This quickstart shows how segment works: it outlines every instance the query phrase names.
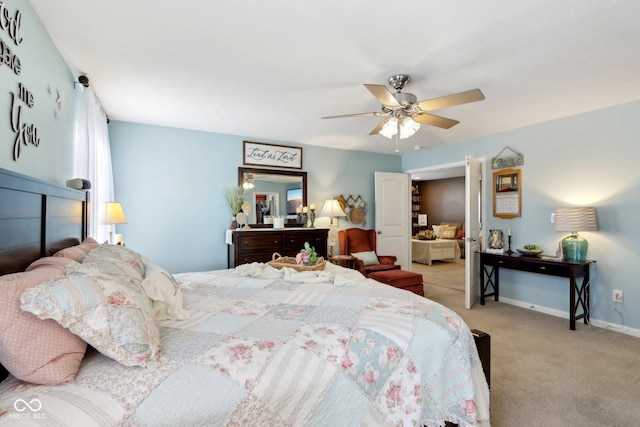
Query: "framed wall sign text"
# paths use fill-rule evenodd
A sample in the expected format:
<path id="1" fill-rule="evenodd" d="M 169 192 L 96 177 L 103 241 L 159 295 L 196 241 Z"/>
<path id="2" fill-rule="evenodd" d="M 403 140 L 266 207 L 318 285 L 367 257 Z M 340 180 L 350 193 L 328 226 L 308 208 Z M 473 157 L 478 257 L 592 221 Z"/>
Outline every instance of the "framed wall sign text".
<path id="1" fill-rule="evenodd" d="M 297 147 L 285 146 L 279 145 L 244 141 L 243 150 L 243 165 L 271 166 L 296 169 L 302 169 L 302 147 Z"/>

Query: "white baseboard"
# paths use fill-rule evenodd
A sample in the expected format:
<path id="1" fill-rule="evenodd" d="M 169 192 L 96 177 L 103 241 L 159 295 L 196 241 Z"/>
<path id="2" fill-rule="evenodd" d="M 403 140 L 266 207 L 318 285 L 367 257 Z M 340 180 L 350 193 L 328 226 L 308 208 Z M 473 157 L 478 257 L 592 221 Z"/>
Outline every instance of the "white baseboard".
<path id="1" fill-rule="evenodd" d="M 523 308 L 566 319 L 569 320 L 569 313 L 559 310 L 533 304 L 522 301 L 506 298 L 501 296 L 499 301 L 507 304 Z M 633 328 L 622 325 L 599 320 L 592 317 L 590 321 L 591 326 L 603 328 L 617 332 L 640 338 L 640 329 Z"/>

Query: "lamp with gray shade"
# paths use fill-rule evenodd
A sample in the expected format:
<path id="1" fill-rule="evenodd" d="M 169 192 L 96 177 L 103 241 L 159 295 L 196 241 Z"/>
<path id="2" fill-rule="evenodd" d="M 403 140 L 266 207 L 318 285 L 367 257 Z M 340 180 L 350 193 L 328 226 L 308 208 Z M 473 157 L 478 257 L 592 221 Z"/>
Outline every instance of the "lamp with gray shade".
<path id="1" fill-rule="evenodd" d="M 554 227 L 556 231 L 569 231 L 570 235 L 564 238 L 561 243 L 563 256 L 564 260 L 568 261 L 585 262 L 586 258 L 588 246 L 588 242 L 578 235 L 578 231 L 598 231 L 595 208 L 591 207 L 572 207 L 570 208 L 560 208 L 555 211 L 555 225 Z"/>

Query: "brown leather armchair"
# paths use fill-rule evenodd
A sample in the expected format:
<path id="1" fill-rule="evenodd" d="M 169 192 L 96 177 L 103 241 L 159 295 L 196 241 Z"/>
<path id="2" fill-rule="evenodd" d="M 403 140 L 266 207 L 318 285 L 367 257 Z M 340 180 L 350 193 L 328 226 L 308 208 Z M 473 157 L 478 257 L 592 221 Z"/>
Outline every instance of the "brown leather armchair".
<path id="1" fill-rule="evenodd" d="M 349 228 L 338 232 L 340 251 L 341 254 L 347 255 L 360 252 L 368 252 L 372 251 L 376 253 L 379 263 L 377 264 L 365 265 L 364 261 L 360 259 L 355 259 L 355 269 L 366 277 L 370 274 L 376 272 L 390 270 L 400 269 L 400 265 L 394 265 L 398 257 L 391 255 L 377 255 L 376 248 L 376 234 L 374 229 L 367 230 L 359 228 Z"/>

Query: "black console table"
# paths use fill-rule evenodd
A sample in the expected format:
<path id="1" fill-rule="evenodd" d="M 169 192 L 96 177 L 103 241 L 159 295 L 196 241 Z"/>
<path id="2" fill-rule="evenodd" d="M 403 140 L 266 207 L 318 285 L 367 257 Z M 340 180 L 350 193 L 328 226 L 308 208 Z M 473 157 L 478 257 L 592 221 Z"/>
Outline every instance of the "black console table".
<path id="1" fill-rule="evenodd" d="M 568 278 L 570 289 L 570 329 L 575 330 L 576 320 L 583 318 L 586 325 L 589 321 L 589 308 L 590 264 L 594 261 L 578 262 L 565 261 L 548 257 L 532 257 L 515 254 L 496 254 L 484 252 L 480 252 L 480 274 L 481 288 L 480 303 L 484 305 L 486 297 L 494 296 L 496 302 L 499 298 L 499 269 L 502 268 L 543 274 Z M 579 285 L 576 279 L 582 277 L 582 281 Z M 582 308 L 582 313 L 576 314 L 578 308 Z M 488 289 L 491 284 L 492 292 Z M 487 279 L 485 284 L 485 275 Z"/>

